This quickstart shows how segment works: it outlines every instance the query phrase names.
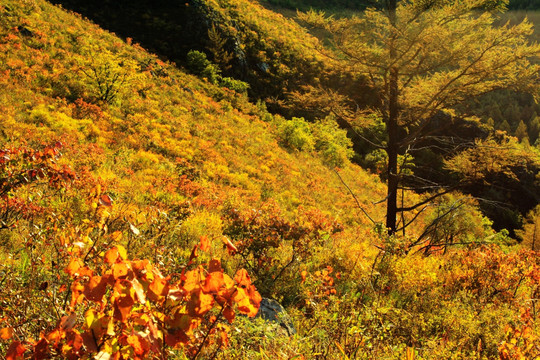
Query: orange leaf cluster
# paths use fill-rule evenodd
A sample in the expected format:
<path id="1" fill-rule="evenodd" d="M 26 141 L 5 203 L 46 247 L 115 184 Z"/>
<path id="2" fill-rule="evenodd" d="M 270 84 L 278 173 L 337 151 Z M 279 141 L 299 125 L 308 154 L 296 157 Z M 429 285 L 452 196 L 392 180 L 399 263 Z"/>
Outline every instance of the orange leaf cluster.
<path id="1" fill-rule="evenodd" d="M 256 315 L 261 299 L 245 269 L 239 270 L 233 279 L 224 273 L 220 261 L 216 259 L 210 261 L 207 267 L 200 266 L 188 271 L 183 271 L 178 280 L 165 276 L 147 260 L 129 260 L 124 247 L 116 246 L 103 253 L 103 261 L 100 268 L 93 269 L 78 257 L 73 257 L 64 271 L 72 278 L 71 290 L 70 315 L 64 316 L 53 331 L 42 335 L 38 341 L 25 343 L 14 341 L 8 351 L 7 358 L 18 359 L 28 349 L 32 351 L 34 359 L 45 359 L 55 355 L 69 359 L 92 358 L 99 355 L 115 359 L 141 359 L 151 357 L 166 358 L 167 354 L 164 350 L 167 346 L 193 353 L 202 345 L 200 332 L 217 333 L 216 344 L 223 347 L 228 345 L 228 326 L 218 321 L 222 316 L 229 322 L 233 321 L 236 311 L 252 317 Z M 4 339 L 11 338 L 12 328 L 0 329 L 0 336 Z M 202 238 L 199 246 L 206 249 L 209 240 Z M 84 314 L 83 320 L 77 316 L 82 310 Z M 210 316 L 211 311 L 220 315 Z"/>

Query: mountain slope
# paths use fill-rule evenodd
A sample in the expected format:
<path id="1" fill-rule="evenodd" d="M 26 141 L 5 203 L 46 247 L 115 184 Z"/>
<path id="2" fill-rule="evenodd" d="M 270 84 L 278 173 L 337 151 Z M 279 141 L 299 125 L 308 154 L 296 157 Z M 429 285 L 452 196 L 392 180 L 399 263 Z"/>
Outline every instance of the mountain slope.
<path id="1" fill-rule="evenodd" d="M 177 158 L 199 165 L 202 179 L 242 192 L 244 188 L 258 192 L 265 186 L 288 206 L 323 204 L 326 210 L 337 210 L 335 198 L 324 200 L 324 193 L 339 192 L 341 198 L 348 198 L 339 181 L 328 168 L 323 167 L 320 160 L 309 155 L 292 153 L 277 145 L 278 139 L 271 133 L 273 124 L 261 121 L 259 116 L 265 112 L 248 103 L 241 95 L 209 85 L 179 71 L 137 48 L 123 43 L 109 34 L 45 3 L 39 3 L 28 15 L 10 3 L 3 11 L 2 79 L 5 86 L 2 92 L 4 115 L 4 138 L 14 140 L 24 133 L 30 142 L 40 142 L 44 139 L 63 139 L 74 146 L 94 146 L 104 154 L 94 160 L 95 173 L 110 179 L 110 183 L 122 184 L 123 175 L 110 173 L 113 160 L 119 169 L 131 164 L 138 169 L 134 177 L 144 179 L 144 165 L 135 166 L 137 161 L 147 164 L 164 177 L 175 174 Z M 355 173 L 371 184 L 378 195 L 365 198 L 381 197 L 383 189 L 357 166 L 345 171 L 346 180 L 361 197 L 360 184 L 352 181 L 351 175 Z M 98 80 L 109 84 L 115 93 L 109 104 L 101 105 L 104 95 L 97 84 Z M 315 192 L 305 184 L 315 180 L 322 187 L 336 190 Z M 300 200 L 289 199 L 281 189 L 294 190 Z M 47 22 L 41 19 L 46 12 Z M 26 30 L 33 34 L 24 36 Z"/>
<path id="2" fill-rule="evenodd" d="M 23 355 L 93 358 L 112 354 L 126 358 L 149 358 L 157 354 L 179 359 L 212 357 L 231 359 L 261 356 L 276 358 L 358 357 L 398 359 L 416 353 L 425 358 L 445 358 L 451 354 L 468 358 L 480 350 L 490 358 L 502 351 L 527 351 L 529 342 L 538 341 L 527 316 L 530 294 L 538 288 L 538 259 L 527 252 L 514 252 L 498 245 L 508 239 L 492 231 L 471 202 L 450 196 L 439 206 L 419 213 L 408 235 L 385 238 L 382 226 L 386 188 L 377 177 L 342 159 L 341 169 L 334 171 L 327 161 L 344 149 L 340 130 L 319 122 L 311 127 L 299 119 L 287 120 L 267 112 L 263 104 L 253 105 L 244 95 L 210 84 L 158 59 L 128 39 L 124 41 L 84 19 L 44 1 L 0 0 L 0 319 L 0 351 L 14 358 Z M 252 282 L 263 296 L 276 298 L 288 308 L 299 333 L 294 337 L 273 336 L 264 322 L 252 321 L 234 314 L 252 314 L 258 304 Z M 450 236 L 464 248 L 426 247 L 425 255 L 409 253 L 406 245 L 436 213 L 458 202 L 460 211 L 447 223 L 441 224 L 431 236 Z M 501 343 L 516 344 L 517 330 L 533 335 L 509 350 Z M 372 223 L 357 206 L 361 206 L 379 225 Z M 504 326 L 515 326 L 515 332 L 507 332 Z"/>
<path id="3" fill-rule="evenodd" d="M 232 1 L 228 0 L 210 1 L 192 0 L 180 3 L 166 1 L 128 0 L 112 1 L 104 0 L 91 2 L 75 0 L 56 0 L 55 2 L 80 13 L 95 21 L 105 28 L 116 32 L 124 37 L 131 37 L 147 48 L 152 49 L 159 55 L 182 65 L 186 65 L 186 55 L 191 50 L 204 51 L 214 63 L 219 65 L 224 75 L 247 81 L 251 86 L 249 93 L 254 99 L 266 99 L 283 100 L 285 92 L 293 90 L 322 76 L 326 67 L 321 55 L 314 51 L 314 38 L 304 29 L 293 21 L 266 9 L 257 2 L 251 1 Z"/>

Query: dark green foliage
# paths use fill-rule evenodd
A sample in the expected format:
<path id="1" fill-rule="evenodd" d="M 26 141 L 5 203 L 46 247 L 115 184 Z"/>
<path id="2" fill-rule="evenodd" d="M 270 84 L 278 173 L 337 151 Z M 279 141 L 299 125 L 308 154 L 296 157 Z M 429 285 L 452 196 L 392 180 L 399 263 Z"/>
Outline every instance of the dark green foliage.
<path id="1" fill-rule="evenodd" d="M 207 58 L 205 54 L 199 51 L 195 50 L 190 50 L 187 55 L 187 61 L 188 69 L 196 75 L 200 75 L 204 72 L 207 67 L 211 65 L 210 61 Z"/>
<path id="2" fill-rule="evenodd" d="M 199 51 L 195 50 L 190 50 L 187 55 L 187 63 L 188 69 L 194 74 L 206 78 L 209 82 L 213 84 L 217 84 L 220 79 L 220 71 L 217 65 L 211 63 L 207 58 L 205 54 Z"/>
<path id="3" fill-rule="evenodd" d="M 194 74 L 206 79 L 213 84 L 222 86 L 241 94 L 247 94 L 250 85 L 245 82 L 229 77 L 223 77 L 220 75 L 221 71 L 219 67 L 208 60 L 205 54 L 196 50 L 192 50 L 188 52 L 187 59 L 187 65 L 189 70 Z"/>
<path id="4" fill-rule="evenodd" d="M 220 81 L 220 85 L 227 88 L 235 91 L 242 94 L 246 94 L 249 88 L 249 84 L 243 81 L 229 77 L 222 77 Z"/>
<path id="5" fill-rule="evenodd" d="M 511 128 L 507 120 L 503 120 L 503 122 L 502 123 L 498 125 L 498 130 L 500 130 L 509 134 L 511 133 Z"/>
<path id="6" fill-rule="evenodd" d="M 533 119 L 530 122 L 528 127 L 529 133 L 529 140 L 531 144 L 535 143 L 539 137 L 540 133 L 540 119 L 536 114 Z"/>
<path id="7" fill-rule="evenodd" d="M 352 148 L 352 142 L 347 136 L 345 130 L 340 129 L 338 125 L 333 118 L 328 118 L 311 123 L 307 122 L 304 118 L 298 118 L 294 117 L 290 120 L 285 120 L 278 124 L 278 135 L 283 145 L 291 150 L 304 151 L 308 152 L 315 150 L 319 153 L 326 165 L 332 168 L 344 166 L 354 154 Z"/>
<path id="8" fill-rule="evenodd" d="M 295 10 L 296 9 L 304 11 L 311 8 L 329 10 L 362 10 L 370 6 L 377 6 L 377 1 L 373 0 L 267 0 L 270 4 Z"/>
<path id="9" fill-rule="evenodd" d="M 314 123 L 312 129 L 315 139 L 315 149 L 320 152 L 326 164 L 331 167 L 341 167 L 354 155 L 354 151 L 351 149 L 352 141 L 347 136 L 345 131 L 340 129 L 334 118 L 327 118 L 327 119 Z"/>
<path id="10" fill-rule="evenodd" d="M 540 1 L 536 0 L 511 0 L 509 3 L 509 9 L 536 10 L 540 9 Z"/>
<path id="11" fill-rule="evenodd" d="M 531 130 L 531 124 L 539 112 L 540 114 L 540 109 L 538 105 L 531 94 L 508 91 L 496 91 L 485 95 L 474 101 L 466 105 L 467 111 L 481 118 L 483 122 L 489 123 L 489 119 L 492 119 L 492 124 L 495 129 L 505 131 L 510 135 L 517 136 L 520 140 L 527 136 L 530 143 L 533 144 L 538 136 L 534 130 Z M 516 132 L 521 121 L 530 133 L 526 135 L 521 127 L 519 137 Z"/>
<path id="12" fill-rule="evenodd" d="M 516 128 L 515 132 L 514 133 L 518 140 L 522 141 L 525 139 L 529 140 L 528 139 L 528 132 L 527 125 L 521 120 Z"/>

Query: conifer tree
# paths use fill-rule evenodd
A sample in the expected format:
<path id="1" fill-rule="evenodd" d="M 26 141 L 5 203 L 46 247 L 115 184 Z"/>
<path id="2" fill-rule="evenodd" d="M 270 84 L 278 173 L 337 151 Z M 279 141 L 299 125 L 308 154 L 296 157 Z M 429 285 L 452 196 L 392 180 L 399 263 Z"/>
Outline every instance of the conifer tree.
<path id="1" fill-rule="evenodd" d="M 529 134 L 530 143 L 534 144 L 537 140 L 539 138 L 540 132 L 540 117 L 539 117 L 535 114 L 533 119 L 530 121 L 528 130 L 529 130 L 528 136 Z"/>
<path id="2" fill-rule="evenodd" d="M 540 46 L 529 42 L 528 37 L 532 32 L 532 25 L 526 20 L 516 25 L 495 26 L 494 21 L 507 4 L 491 0 L 412 0 L 408 1 L 386 0 L 382 9 L 369 8 L 361 15 L 348 18 L 326 17 L 324 13 L 312 11 L 298 15 L 301 19 L 312 25 L 324 28 L 330 36 L 331 46 L 321 50 L 331 56 L 342 70 L 363 77 L 373 91 L 375 106 L 367 111 L 382 117 L 386 127 L 386 138 L 375 144 L 376 139 L 365 139 L 387 152 L 386 180 L 388 187 L 387 197 L 386 226 L 390 235 L 398 231 L 397 214 L 419 209 L 438 196 L 449 191 L 433 185 L 431 194 L 426 200 L 416 204 L 398 206 L 398 194 L 404 186 L 405 174 L 400 173 L 399 159 L 406 154 L 413 154 L 422 147 L 422 142 L 429 138 L 442 119 L 470 115 L 458 112 L 458 105 L 492 91 L 503 89 L 529 90 L 537 84 L 539 66 L 530 61 L 540 53 Z"/>
<path id="3" fill-rule="evenodd" d="M 500 125 L 499 123 L 498 129 L 507 133 L 508 134 L 512 133 L 511 132 L 511 128 L 507 120 L 505 119 Z"/>
<path id="4" fill-rule="evenodd" d="M 527 125 L 521 120 L 515 130 L 514 135 L 519 139 L 517 140 L 522 141 L 525 139 L 529 140 L 528 139 L 528 132 Z"/>
<path id="5" fill-rule="evenodd" d="M 230 70 L 231 66 L 231 62 L 234 58 L 233 54 L 226 50 L 226 38 L 222 37 L 219 31 L 213 23 L 212 27 L 208 29 L 208 44 L 207 49 L 212 53 L 213 57 L 213 61 L 219 65 L 221 70 L 226 71 Z"/>
<path id="6" fill-rule="evenodd" d="M 540 250 L 540 206 L 537 206 L 535 209 L 531 210 L 528 214 L 524 225 L 522 229 L 516 232 L 520 238 L 525 246 L 531 249 L 536 251 Z"/>

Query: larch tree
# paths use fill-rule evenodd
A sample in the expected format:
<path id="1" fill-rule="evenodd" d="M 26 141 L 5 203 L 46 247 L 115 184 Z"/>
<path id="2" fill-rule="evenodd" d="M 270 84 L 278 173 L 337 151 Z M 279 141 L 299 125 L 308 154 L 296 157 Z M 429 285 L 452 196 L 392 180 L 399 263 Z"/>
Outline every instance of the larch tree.
<path id="1" fill-rule="evenodd" d="M 382 141 L 372 138 L 364 139 L 384 150 L 387 155 L 386 176 L 388 191 L 386 199 L 386 227 L 390 236 L 399 230 L 397 218 L 400 213 L 416 211 L 449 190 L 430 183 L 431 193 L 425 200 L 415 204 L 398 205 L 399 190 L 406 188 L 404 181 L 406 175 L 400 171 L 400 160 L 418 151 L 433 132 L 441 118 L 456 117 L 465 117 L 470 114 L 460 113 L 460 106 L 474 98 L 499 89 L 532 90 L 538 83 L 539 66 L 531 61 L 540 53 L 540 46 L 529 42 L 528 38 L 533 31 L 531 23 L 526 20 L 516 25 L 505 24 L 501 26 L 494 23 L 507 4 L 489 0 L 413 0 L 407 1 L 387 0 L 380 9 L 370 8 L 361 14 L 345 18 L 326 17 L 324 13 L 312 11 L 298 14 L 300 18 L 309 24 L 325 29 L 330 45 L 320 49 L 331 56 L 343 71 L 363 77 L 373 92 L 374 104 L 367 112 L 375 114 L 382 119 L 385 125 L 386 136 Z M 355 113 L 366 115 L 364 110 Z M 400 228 L 408 226 L 404 222 Z"/>
<path id="2" fill-rule="evenodd" d="M 521 238 L 523 244 L 528 248 L 532 250 L 536 251 L 540 250 L 540 206 L 537 206 L 535 209 L 531 210 L 527 216 L 526 221 L 521 230 L 517 231 L 517 235 Z"/>

